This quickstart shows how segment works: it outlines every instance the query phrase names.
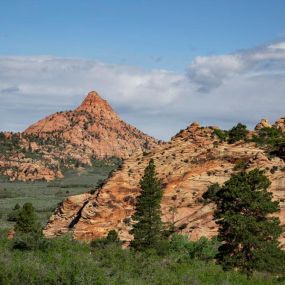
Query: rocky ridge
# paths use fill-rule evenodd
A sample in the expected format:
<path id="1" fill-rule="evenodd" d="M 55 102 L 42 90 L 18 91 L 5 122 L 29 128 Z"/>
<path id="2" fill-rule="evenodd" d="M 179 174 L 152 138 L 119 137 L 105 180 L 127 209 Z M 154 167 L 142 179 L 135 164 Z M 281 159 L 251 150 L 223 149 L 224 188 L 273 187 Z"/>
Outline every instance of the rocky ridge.
<path id="1" fill-rule="evenodd" d="M 41 120 L 29 127 L 22 133 L 1 133 L 0 140 L 0 173 L 10 177 L 10 180 L 33 180 L 42 179 L 50 181 L 54 179 L 63 177 L 62 170 L 63 167 L 75 167 L 92 164 L 92 160 L 113 157 L 126 158 L 135 152 L 142 152 L 151 148 L 158 144 L 156 140 L 123 121 L 113 110 L 106 100 L 102 99 L 95 91 L 91 91 L 87 96 L 80 106 L 73 111 L 62 112 L 58 112 L 47 117 Z"/>
<path id="2" fill-rule="evenodd" d="M 176 231 L 188 235 L 190 239 L 195 240 L 202 236 L 213 237 L 217 232 L 217 228 L 213 218 L 214 205 L 210 204 L 205 205 L 201 199 L 202 195 L 212 183 L 217 182 L 223 184 L 231 175 L 239 170 L 240 164 L 248 170 L 256 168 L 263 169 L 272 183 L 269 190 L 273 193 L 274 198 L 280 202 L 281 210 L 279 215 L 282 226 L 285 230 L 285 162 L 277 157 L 270 158 L 264 149 L 251 142 L 242 141 L 231 144 L 219 141 L 215 133 L 216 127 L 201 127 L 198 123 L 194 123 L 174 137 L 168 143 L 156 146 L 150 153 L 137 153 L 126 159 L 121 169 L 114 173 L 101 189 L 93 194 L 88 193 L 71 197 L 64 201 L 51 217 L 44 231 L 45 235 L 49 237 L 72 231 L 75 238 L 81 240 L 91 240 L 105 236 L 111 229 L 116 229 L 121 239 L 128 242 L 133 238 L 129 233 L 133 222 L 131 218 L 134 211 L 135 200 L 139 192 L 139 181 L 148 162 L 152 157 L 157 167 L 157 173 L 163 184 L 164 193 L 161 205 L 164 222 L 175 225 Z M 282 246 L 285 247 L 285 232 L 281 238 Z M 282 129 L 283 124 L 279 122 L 276 127 Z"/>

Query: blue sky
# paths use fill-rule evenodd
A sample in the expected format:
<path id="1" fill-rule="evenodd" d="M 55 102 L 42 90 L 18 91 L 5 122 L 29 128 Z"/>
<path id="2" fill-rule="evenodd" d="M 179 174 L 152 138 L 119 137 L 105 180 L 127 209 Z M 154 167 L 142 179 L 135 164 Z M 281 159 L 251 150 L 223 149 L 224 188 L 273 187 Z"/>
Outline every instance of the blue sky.
<path id="1" fill-rule="evenodd" d="M 279 0 L 187 0 L 112 0 L 97 1 L 93 0 L 0 0 L 0 130 L 22 131 L 29 125 L 53 112 L 75 108 L 83 99 L 90 90 L 97 90 L 102 97 L 106 98 L 123 119 L 157 138 L 167 139 L 193 121 L 198 121 L 204 125 L 218 125 L 224 128 L 229 128 L 240 121 L 252 128 L 261 118 L 265 117 L 273 121 L 284 115 L 285 95 L 285 0 Z"/>
<path id="2" fill-rule="evenodd" d="M 269 41 L 285 36 L 285 0 L 199 0 L 194 1 L 188 0 L 116 0 L 110 1 L 80 0 L 0 0 L 0 55 L 48 55 L 95 59 L 114 64 L 136 65 L 147 68 L 162 68 L 174 70 L 184 70 L 185 66 L 194 56 L 229 53 L 241 49 L 250 48 Z"/>

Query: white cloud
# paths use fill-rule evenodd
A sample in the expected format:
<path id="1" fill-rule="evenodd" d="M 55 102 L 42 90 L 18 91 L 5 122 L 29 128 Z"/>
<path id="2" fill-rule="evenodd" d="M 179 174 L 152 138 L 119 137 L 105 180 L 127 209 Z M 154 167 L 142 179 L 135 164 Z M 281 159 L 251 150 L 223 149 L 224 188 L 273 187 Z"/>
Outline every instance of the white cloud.
<path id="1" fill-rule="evenodd" d="M 285 50 L 285 42 L 277 42 L 279 43 L 275 43 L 268 46 L 269 49 L 273 49 L 274 50 L 278 49 Z"/>
<path id="2" fill-rule="evenodd" d="M 204 124 L 217 124 L 227 128 L 240 121 L 253 126 L 261 117 L 267 117 L 273 121 L 284 114 L 285 92 L 285 42 L 275 42 L 264 46 L 253 49 L 240 51 L 232 54 L 215 56 L 200 56 L 193 59 L 186 74 L 181 74 L 164 70 L 150 70 L 120 65 L 111 65 L 92 60 L 73 59 L 45 56 L 23 57 L 0 57 L 0 129 L 19 131 L 40 118 L 56 111 L 76 108 L 89 90 L 96 90 L 113 105 L 115 110 L 126 120 L 146 132 L 160 138 L 169 138 L 192 121 L 199 121 Z"/>
<path id="3" fill-rule="evenodd" d="M 252 49 L 242 51 L 227 55 L 196 57 L 188 68 L 188 75 L 191 81 L 197 84 L 198 91 L 203 92 L 207 92 L 222 85 L 227 79 L 240 75 L 245 76 L 252 76 L 263 73 L 273 74 L 273 72 L 284 73 L 285 69 L 285 42 L 276 42 L 271 44 Z"/>

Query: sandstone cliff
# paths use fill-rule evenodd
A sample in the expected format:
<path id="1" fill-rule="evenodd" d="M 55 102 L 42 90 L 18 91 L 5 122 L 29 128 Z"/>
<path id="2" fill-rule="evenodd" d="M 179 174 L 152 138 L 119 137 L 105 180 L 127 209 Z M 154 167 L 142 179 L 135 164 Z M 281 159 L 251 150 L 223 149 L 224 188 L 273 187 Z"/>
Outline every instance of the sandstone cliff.
<path id="1" fill-rule="evenodd" d="M 102 188 L 93 194 L 85 194 L 71 197 L 62 203 L 50 219 L 44 231 L 45 235 L 50 237 L 73 230 L 74 238 L 81 240 L 90 240 L 105 236 L 112 229 L 116 229 L 121 239 L 127 241 L 131 240 L 130 230 L 133 222 L 130 217 L 133 213 L 136 196 L 139 195 L 139 181 L 143 174 L 144 169 L 152 157 L 157 167 L 158 177 L 162 180 L 164 192 L 162 203 L 163 222 L 174 223 L 179 232 L 187 235 L 194 240 L 202 236 L 210 237 L 216 234 L 217 228 L 213 218 L 213 204 L 204 205 L 201 200 L 202 195 L 210 184 L 217 182 L 221 184 L 230 178 L 231 174 L 236 172 L 241 160 L 247 169 L 259 168 L 264 169 L 272 183 L 270 187 L 275 199 L 279 201 L 281 206 L 280 219 L 284 228 L 285 224 L 285 162 L 277 157 L 269 158 L 265 151 L 253 143 L 239 142 L 232 144 L 221 142 L 215 134 L 214 127 L 204 128 L 195 123 L 177 134 L 170 142 L 156 147 L 149 153 L 138 153 L 125 160 L 122 169 L 115 172 Z M 282 245 L 285 246 L 285 234 L 281 236 Z"/>

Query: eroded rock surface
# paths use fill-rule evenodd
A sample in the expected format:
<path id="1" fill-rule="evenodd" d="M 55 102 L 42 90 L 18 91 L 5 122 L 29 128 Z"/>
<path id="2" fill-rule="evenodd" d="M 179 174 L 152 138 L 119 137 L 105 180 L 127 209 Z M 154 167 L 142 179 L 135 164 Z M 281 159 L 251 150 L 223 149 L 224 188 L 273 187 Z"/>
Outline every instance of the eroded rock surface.
<path id="1" fill-rule="evenodd" d="M 42 179 L 50 181 L 54 179 L 63 177 L 61 170 L 64 167 L 72 168 L 84 165 L 91 165 L 94 158 L 101 159 L 115 156 L 121 158 L 126 158 L 136 151 L 144 151 L 152 148 L 158 143 L 155 139 L 143 133 L 134 127 L 124 122 L 113 110 L 109 104 L 94 91 L 91 91 L 87 96 L 80 106 L 73 111 L 61 112 L 56 113 L 49 116 L 32 125 L 22 133 L 1 133 L 0 140 L 0 173 L 6 175 L 12 180 L 33 180 Z"/>
<path id="2" fill-rule="evenodd" d="M 234 144 L 220 143 L 214 132 L 215 127 L 204 128 L 195 123 L 174 137 L 169 143 L 157 146 L 154 150 L 147 154 L 138 153 L 125 160 L 122 169 L 116 172 L 99 191 L 86 197 L 78 196 L 80 211 L 72 205 L 72 200 L 68 199 L 63 204 L 51 218 L 45 230 L 45 236 L 54 236 L 67 231 L 72 230 L 75 238 L 81 240 L 91 240 L 105 236 L 111 229 L 116 229 L 121 239 L 129 242 L 133 237 L 129 234 L 133 221 L 130 219 L 134 211 L 135 200 L 139 192 L 139 182 L 150 159 L 154 159 L 157 169 L 158 177 L 162 180 L 164 191 L 162 203 L 163 222 L 174 223 L 178 232 L 188 235 L 190 239 L 195 240 L 202 236 L 213 237 L 217 232 L 217 228 L 213 218 L 214 205 L 210 204 L 206 205 L 202 203 L 201 196 L 211 184 L 217 182 L 221 184 L 228 180 L 232 174 L 238 171 L 237 166 L 242 161 L 248 170 L 256 168 L 264 169 L 266 174 L 272 183 L 269 190 L 273 192 L 274 198 L 280 202 L 281 210 L 279 216 L 284 228 L 285 222 L 285 162 L 278 158 L 269 159 L 265 152 L 253 143 L 238 142 Z M 285 245 L 285 234 L 281 238 L 282 244 Z M 76 222 L 70 224 L 76 215 Z"/>
<path id="3" fill-rule="evenodd" d="M 255 130 L 257 131 L 262 129 L 263 128 L 271 128 L 272 126 L 268 120 L 267 119 L 263 119 L 256 125 Z"/>

